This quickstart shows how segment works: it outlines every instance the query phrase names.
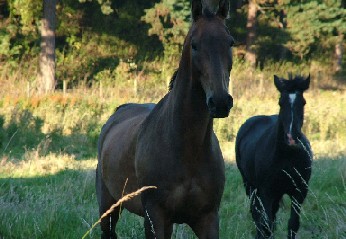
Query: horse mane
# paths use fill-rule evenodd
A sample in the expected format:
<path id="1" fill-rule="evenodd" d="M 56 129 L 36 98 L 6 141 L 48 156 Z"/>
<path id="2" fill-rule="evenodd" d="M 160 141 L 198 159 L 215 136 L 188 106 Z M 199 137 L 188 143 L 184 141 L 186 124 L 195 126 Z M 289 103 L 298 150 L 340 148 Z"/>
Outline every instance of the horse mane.
<path id="1" fill-rule="evenodd" d="M 176 76 L 177 76 L 178 70 L 174 70 L 176 71 L 174 72 L 170 81 L 168 89 L 169 89 L 169 93 L 173 88 L 174 84 Z"/>
<path id="2" fill-rule="evenodd" d="M 297 90 L 298 89 L 299 91 L 299 86 L 302 81 L 305 81 L 305 77 L 299 74 L 293 75 L 291 71 L 289 74 L 288 72 L 288 80 L 286 82 L 286 91 L 291 92 L 293 92 Z"/>
<path id="3" fill-rule="evenodd" d="M 201 14 L 207 18 L 211 18 L 215 16 L 216 15 L 207 8 L 204 8 L 203 10 L 203 14 Z"/>

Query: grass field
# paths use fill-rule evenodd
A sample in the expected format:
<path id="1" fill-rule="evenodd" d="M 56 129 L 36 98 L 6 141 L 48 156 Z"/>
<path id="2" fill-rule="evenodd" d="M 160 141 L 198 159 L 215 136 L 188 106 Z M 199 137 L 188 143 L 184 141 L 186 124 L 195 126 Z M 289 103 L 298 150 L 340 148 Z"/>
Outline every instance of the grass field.
<path id="1" fill-rule="evenodd" d="M 90 159 L 76 160 L 73 156 L 50 154 L 44 157 L 35 158 L 16 164 L 2 162 L 0 185 L 0 228 L 1 238 L 81 238 L 90 227 L 98 218 L 96 198 L 94 187 L 96 159 Z M 346 238 L 346 160 L 344 156 L 330 158 L 320 158 L 315 160 L 309 195 L 303 206 L 302 219 L 302 224 L 299 234 L 301 238 Z M 233 161 L 227 161 L 226 173 L 227 181 L 223 199 L 220 210 L 221 222 L 221 238 L 253 238 L 254 228 L 249 211 L 249 201 L 245 195 L 240 176 Z M 118 234 L 123 238 L 144 238 L 143 223 L 142 219 L 134 215 L 124 212 L 117 228 Z M 277 238 L 284 238 L 289 212 L 289 201 L 286 197 L 279 212 L 276 232 Z M 195 238 L 187 226 L 181 225 L 174 228 L 174 238 Z M 98 238 L 100 233 L 99 226 L 86 238 Z"/>
<path id="2" fill-rule="evenodd" d="M 45 96 L 19 97 L 4 96 L 0 101 L 0 239 L 39 238 L 81 238 L 84 234 L 98 218 L 98 209 L 95 192 L 96 144 L 101 125 L 105 122 L 116 106 L 127 101 L 151 101 L 152 99 L 139 99 L 117 98 L 117 100 L 99 99 L 98 93 L 86 92 L 66 95 L 58 94 Z M 300 238 L 319 238 L 342 239 L 346 238 L 346 97 L 345 91 L 323 91 L 315 90 L 307 93 L 306 116 L 304 130 L 311 141 L 315 155 L 309 194 L 303 206 L 301 229 L 298 234 Z M 219 137 L 226 160 L 226 185 L 220 210 L 220 238 L 253 238 L 255 232 L 249 211 L 249 201 L 246 197 L 240 175 L 234 163 L 234 137 L 241 123 L 248 117 L 255 114 L 274 114 L 278 110 L 277 97 L 273 91 L 269 96 L 262 94 L 256 96 L 234 92 L 235 104 L 228 119 L 216 120 L 214 128 Z M 143 219 L 124 211 L 117 229 L 118 235 L 122 238 L 144 238 Z M 288 198 L 284 198 L 277 220 L 276 238 L 285 238 L 290 204 Z M 176 225 L 173 238 L 182 239 L 196 238 L 186 225 Z M 99 238 L 100 230 L 97 226 L 86 238 Z"/>

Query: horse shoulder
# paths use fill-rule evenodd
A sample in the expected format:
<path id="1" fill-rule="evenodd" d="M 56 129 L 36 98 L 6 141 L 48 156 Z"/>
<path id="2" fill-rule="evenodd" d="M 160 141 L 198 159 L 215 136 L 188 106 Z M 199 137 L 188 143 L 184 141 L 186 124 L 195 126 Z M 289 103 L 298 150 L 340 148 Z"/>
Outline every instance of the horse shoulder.
<path id="1" fill-rule="evenodd" d="M 274 151 L 268 150 L 274 147 L 274 142 L 272 142 L 274 138 L 274 128 L 277 120 L 277 116 L 276 115 L 272 116 L 255 116 L 248 119 L 241 127 L 237 135 L 236 142 L 236 159 L 238 167 L 242 174 L 247 180 L 253 182 L 257 180 L 266 169 L 272 158 L 274 154 Z"/>
<path id="2" fill-rule="evenodd" d="M 243 151 L 245 151 L 241 149 L 244 148 L 244 147 L 248 149 L 255 150 L 256 146 L 256 145 L 261 144 L 267 140 L 262 141 L 264 140 L 262 139 L 268 138 L 272 129 L 275 125 L 277 118 L 276 116 L 256 116 L 248 119 L 240 128 L 237 135 L 236 142 L 236 147 L 239 147 L 239 150 Z"/>
<path id="3" fill-rule="evenodd" d="M 136 150 L 137 157 L 136 158 L 137 164 L 142 162 L 146 164 L 152 161 L 156 161 L 155 158 L 161 156 L 165 158 L 171 155 L 169 151 L 168 152 L 169 148 L 176 145 L 172 145 L 170 140 L 174 129 L 171 129 L 170 124 L 170 118 L 166 114 L 166 108 L 168 107 L 166 103 L 168 95 L 161 99 L 155 107 L 145 119 L 141 125 L 138 131 Z M 153 154 L 156 157 L 152 157 Z"/>

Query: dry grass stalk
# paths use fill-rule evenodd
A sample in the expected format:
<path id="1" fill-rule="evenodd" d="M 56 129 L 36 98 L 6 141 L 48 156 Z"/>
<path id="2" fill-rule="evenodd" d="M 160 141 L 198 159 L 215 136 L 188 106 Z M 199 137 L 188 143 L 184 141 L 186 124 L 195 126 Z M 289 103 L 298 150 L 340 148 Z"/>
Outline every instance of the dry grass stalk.
<path id="1" fill-rule="evenodd" d="M 84 239 L 90 232 L 94 227 L 100 223 L 103 218 L 104 218 L 109 214 L 117 207 L 122 204 L 122 203 L 132 199 L 133 197 L 137 196 L 143 192 L 144 191 L 150 189 L 155 189 L 158 187 L 154 186 L 145 186 L 136 191 L 126 195 L 119 200 L 114 204 L 100 217 L 98 221 L 94 223 L 90 229 L 83 235 L 82 239 Z"/>

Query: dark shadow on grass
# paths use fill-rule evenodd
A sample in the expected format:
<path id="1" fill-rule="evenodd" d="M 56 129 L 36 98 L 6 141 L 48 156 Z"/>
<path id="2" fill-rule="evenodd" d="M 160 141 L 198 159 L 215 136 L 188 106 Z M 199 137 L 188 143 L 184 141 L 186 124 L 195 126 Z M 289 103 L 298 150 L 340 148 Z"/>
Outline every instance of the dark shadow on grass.
<path id="1" fill-rule="evenodd" d="M 43 133 L 42 128 L 44 124 L 44 120 L 41 118 L 33 115 L 31 111 L 27 109 L 21 110 L 17 109 L 12 112 L 10 122 L 6 125 L 4 125 L 4 120 L 5 116 L 0 115 L 0 156 L 3 158 L 13 158 L 16 160 L 20 160 L 24 159 L 25 153 L 29 151 L 36 151 L 41 157 L 50 153 L 73 155 L 77 161 L 78 160 L 88 159 L 97 157 L 97 143 L 98 135 L 96 129 L 101 128 L 96 122 L 89 122 L 87 126 L 87 133 L 82 132 L 78 127 L 75 127 L 70 135 L 64 135 L 61 128 L 57 128 L 49 133 Z"/>

